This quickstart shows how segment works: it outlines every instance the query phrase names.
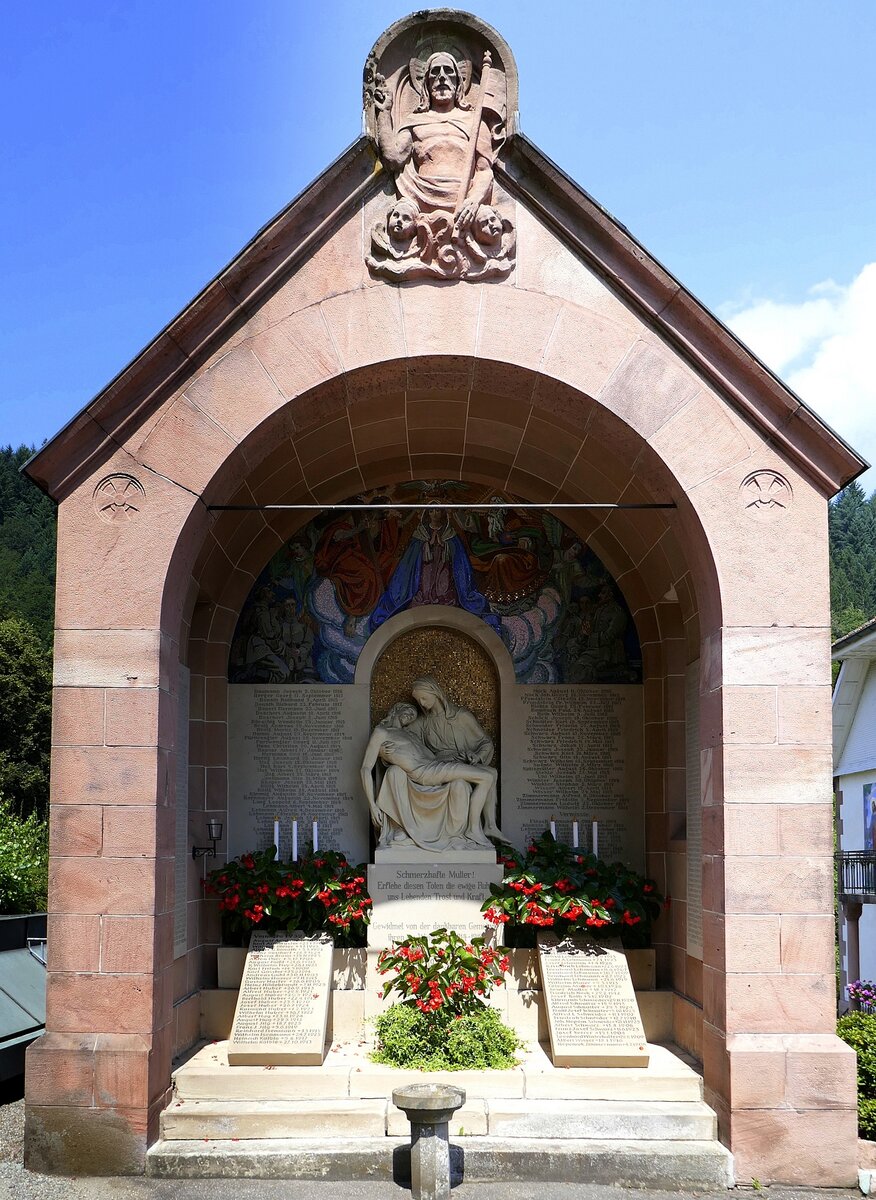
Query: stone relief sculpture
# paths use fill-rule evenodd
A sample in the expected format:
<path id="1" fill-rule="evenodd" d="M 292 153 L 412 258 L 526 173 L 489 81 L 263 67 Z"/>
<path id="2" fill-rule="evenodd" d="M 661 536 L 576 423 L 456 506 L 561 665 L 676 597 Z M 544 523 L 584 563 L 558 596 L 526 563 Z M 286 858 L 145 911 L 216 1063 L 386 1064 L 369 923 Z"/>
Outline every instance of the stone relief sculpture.
<path id="1" fill-rule="evenodd" d="M 454 705 L 434 678 L 426 675 L 415 681 L 411 691 L 416 704 L 404 702 L 395 705 L 373 731 L 362 762 L 361 779 L 381 848 L 412 846 L 437 852 L 489 847 L 488 836 L 502 838 L 496 819 L 498 773 L 490 764 L 494 744 L 470 710 Z M 375 768 L 385 767 L 379 786 L 375 787 Z"/>
<path id="2" fill-rule="evenodd" d="M 412 58 L 408 67 L 388 83 L 370 59 L 365 71 L 365 103 L 374 116 L 380 158 L 394 180 L 397 198 L 384 217 L 373 226 L 367 263 L 373 274 L 394 280 L 498 278 L 508 274 L 514 264 L 515 240 L 512 223 L 493 206 L 493 165 L 505 138 L 506 92 L 504 71 L 493 66 L 491 52 L 485 51 L 477 83 L 473 82 L 473 63 L 445 49 L 424 59 Z"/>

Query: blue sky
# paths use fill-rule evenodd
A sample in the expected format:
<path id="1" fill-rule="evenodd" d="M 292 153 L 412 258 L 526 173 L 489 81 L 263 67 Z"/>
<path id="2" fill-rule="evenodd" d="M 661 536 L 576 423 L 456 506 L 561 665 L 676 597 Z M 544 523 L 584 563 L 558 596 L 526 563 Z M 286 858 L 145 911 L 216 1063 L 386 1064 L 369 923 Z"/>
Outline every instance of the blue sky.
<path id="1" fill-rule="evenodd" d="M 299 0 L 50 0 L 6 7 L 0 93 L 4 117 L 2 212 L 0 443 L 40 442 L 63 425 L 279 210 L 359 134 L 361 67 L 374 39 L 410 7 L 387 0 L 329 0 L 321 6 Z M 876 342 L 876 103 L 871 79 L 876 51 L 876 6 L 869 0 L 828 5 L 821 0 L 617 0 L 610 4 L 565 0 L 485 0 L 474 9 L 501 32 L 516 54 L 520 74 L 522 127 L 529 137 L 633 232 L 681 281 L 730 324 L 859 450 L 876 458 L 876 373 L 871 342 Z"/>

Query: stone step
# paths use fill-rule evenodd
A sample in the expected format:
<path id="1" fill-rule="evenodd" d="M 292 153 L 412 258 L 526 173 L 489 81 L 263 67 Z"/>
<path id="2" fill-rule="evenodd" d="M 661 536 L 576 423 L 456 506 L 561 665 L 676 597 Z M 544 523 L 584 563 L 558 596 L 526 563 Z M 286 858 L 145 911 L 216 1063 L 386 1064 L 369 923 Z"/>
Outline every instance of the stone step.
<path id="1" fill-rule="evenodd" d="M 603 1141 L 648 1140 L 704 1141 L 717 1138 L 715 1113 L 702 1102 L 663 1102 L 520 1100 L 469 1100 L 452 1118 L 450 1133 L 456 1137 L 486 1136 L 504 1138 L 593 1139 Z M 315 1101 L 174 1101 L 161 1115 L 161 1137 L 167 1140 L 243 1140 L 310 1139 L 317 1133 L 322 1137 L 357 1138 L 409 1135 L 406 1116 L 384 1099 L 342 1099 Z"/>
<path id="2" fill-rule="evenodd" d="M 360 1100 L 338 1099 L 327 1101 L 187 1101 L 176 1099 L 160 1115 L 160 1137 L 169 1140 L 240 1139 L 244 1140 L 311 1139 L 317 1130 L 321 1137 L 357 1139 L 385 1136 L 387 1102 L 383 1100 Z"/>
<path id="3" fill-rule="evenodd" d="M 514 1138 L 470 1138 L 451 1144 L 451 1167 L 455 1180 L 470 1183 L 496 1182 L 573 1183 L 586 1180 L 588 1184 L 660 1189 L 716 1190 L 733 1186 L 732 1157 L 720 1143 L 705 1141 L 598 1141 L 582 1139 L 553 1140 Z M 359 1139 L 271 1140 L 254 1142 L 161 1140 L 148 1151 L 146 1170 L 149 1176 L 171 1178 L 249 1178 L 345 1181 L 376 1180 L 409 1185 L 408 1139 L 384 1137 Z"/>
<path id="4" fill-rule="evenodd" d="M 654 1140 L 704 1141 L 717 1139 L 717 1119 L 713 1110 L 701 1102 L 570 1101 L 520 1099 L 487 1101 L 489 1137 L 511 1138 L 588 1139 L 604 1141 Z"/>
<path id="5" fill-rule="evenodd" d="M 448 1082 L 465 1089 L 469 1099 L 543 1099 L 668 1102 L 699 1101 L 703 1095 L 701 1076 L 677 1053 L 664 1046 L 649 1044 L 650 1062 L 648 1068 L 554 1068 L 544 1047 L 536 1043 L 525 1056 L 522 1065 L 511 1071 L 430 1072 L 428 1078 L 435 1082 Z M 174 1072 L 175 1096 L 183 1100 L 267 1100 L 390 1099 L 393 1088 L 421 1081 L 426 1077 L 422 1072 L 397 1070 L 369 1062 L 365 1054 L 344 1060 L 340 1055 L 330 1053 L 322 1067 L 258 1066 L 228 1066 L 225 1042 L 206 1045 Z"/>

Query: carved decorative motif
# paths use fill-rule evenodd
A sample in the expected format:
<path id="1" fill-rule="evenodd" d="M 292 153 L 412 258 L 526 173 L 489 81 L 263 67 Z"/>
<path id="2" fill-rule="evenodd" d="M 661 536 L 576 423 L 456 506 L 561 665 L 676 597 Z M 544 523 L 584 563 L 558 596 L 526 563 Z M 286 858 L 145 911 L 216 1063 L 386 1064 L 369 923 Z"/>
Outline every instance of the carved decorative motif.
<path id="1" fill-rule="evenodd" d="M 364 71 L 364 99 L 383 165 L 393 178 L 397 198 L 372 228 L 367 264 L 374 275 L 396 281 L 429 278 L 478 280 L 503 277 L 511 271 L 515 255 L 515 235 L 512 222 L 493 203 L 493 166 L 506 135 L 506 80 L 504 70 L 493 65 L 493 54 L 487 49 L 476 66 L 450 43 L 422 58 L 412 57 L 407 65 L 385 79 L 371 55 Z"/>
<path id="2" fill-rule="evenodd" d="M 128 521 L 142 510 L 146 499 L 146 493 L 142 485 L 134 476 L 124 473 L 114 473 L 101 480 L 95 488 L 93 495 L 93 503 L 96 514 L 106 523 L 113 524 Z"/>
<path id="3" fill-rule="evenodd" d="M 778 518 L 791 507 L 793 500 L 793 491 L 789 482 L 779 473 L 770 469 L 762 469 L 749 473 L 740 484 L 740 498 L 743 509 L 749 518 L 760 523 L 772 521 Z"/>

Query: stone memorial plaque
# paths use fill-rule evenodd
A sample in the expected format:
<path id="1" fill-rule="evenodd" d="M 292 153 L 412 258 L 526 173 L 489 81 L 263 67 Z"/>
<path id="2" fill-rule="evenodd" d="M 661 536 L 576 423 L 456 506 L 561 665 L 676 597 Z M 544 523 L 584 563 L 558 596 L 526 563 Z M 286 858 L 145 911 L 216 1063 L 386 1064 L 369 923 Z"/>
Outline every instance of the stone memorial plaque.
<path id="1" fill-rule="evenodd" d="M 299 846 L 302 853 L 310 839 L 313 820 L 318 820 L 319 846 L 343 851 L 352 863 L 367 860 L 369 847 L 369 813 L 362 792 L 359 770 L 368 732 L 368 692 L 355 686 L 291 685 L 237 685 L 229 686 L 228 844 L 230 857 L 272 844 L 274 819 L 280 819 L 281 857 L 288 858 L 291 852 L 291 824 L 294 817 L 299 821 Z"/>
<path id="2" fill-rule="evenodd" d="M 228 1047 L 228 1065 L 320 1065 L 323 1061 L 332 972 L 333 941 L 325 935 L 310 937 L 254 932 L 251 937 Z"/>
<path id="3" fill-rule="evenodd" d="M 374 905 L 368 932 L 368 948 L 381 949 L 390 946 L 393 940 L 430 933 L 437 928 L 449 928 L 468 938 L 483 936 L 494 928 L 484 921 L 481 905 L 490 896 L 490 883 L 500 883 L 503 876 L 503 867 L 494 863 L 425 864 L 421 863 L 371 865 L 368 869 L 368 887 Z"/>
<path id="4" fill-rule="evenodd" d="M 592 822 L 598 821 L 600 857 L 608 861 L 620 860 L 637 870 L 644 870 L 643 690 L 640 684 L 520 686 L 502 690 L 501 828 L 509 841 L 521 848 L 546 829 L 551 818 L 556 822 L 558 839 L 571 842 L 573 819 L 578 821 L 581 848 L 590 850 Z"/>
<path id="5" fill-rule="evenodd" d="M 550 1033 L 553 1064 L 559 1067 L 646 1067 L 649 1061 L 646 1039 L 627 961 L 618 941 L 598 943 L 582 937 L 568 938 L 561 942 L 551 933 L 538 938 L 538 957 Z"/>

